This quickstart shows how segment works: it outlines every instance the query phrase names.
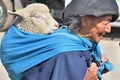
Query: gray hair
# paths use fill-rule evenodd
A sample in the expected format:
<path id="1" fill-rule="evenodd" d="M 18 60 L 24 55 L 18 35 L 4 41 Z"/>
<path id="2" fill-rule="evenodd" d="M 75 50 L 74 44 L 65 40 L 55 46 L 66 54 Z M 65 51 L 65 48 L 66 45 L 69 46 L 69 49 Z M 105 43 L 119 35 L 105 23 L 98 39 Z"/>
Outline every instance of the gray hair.
<path id="1" fill-rule="evenodd" d="M 80 31 L 81 25 L 81 17 L 78 15 L 74 16 L 69 16 L 65 18 L 64 19 L 64 23 L 68 28 L 69 29 L 75 33 L 78 33 Z"/>

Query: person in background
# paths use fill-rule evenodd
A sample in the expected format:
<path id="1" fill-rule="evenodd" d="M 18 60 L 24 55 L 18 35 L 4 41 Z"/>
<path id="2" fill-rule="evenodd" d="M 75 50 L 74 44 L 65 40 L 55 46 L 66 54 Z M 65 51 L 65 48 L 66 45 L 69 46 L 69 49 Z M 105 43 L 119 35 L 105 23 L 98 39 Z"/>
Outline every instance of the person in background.
<path id="1" fill-rule="evenodd" d="M 46 35 L 38 35 L 26 33 L 15 28 L 14 26 L 10 27 L 6 34 L 3 37 L 0 50 L 2 54 L 1 53 L 1 58 L 2 62 L 6 68 L 12 80 L 101 80 L 102 78 L 102 74 L 103 74 L 113 69 L 113 67 L 111 63 L 107 60 L 106 56 L 101 54 L 101 52 L 99 44 L 98 44 L 102 38 L 106 33 L 110 33 L 111 29 L 111 27 L 110 22 L 114 22 L 118 17 L 119 16 L 117 3 L 113 0 L 72 0 L 64 10 L 63 13 L 63 17 L 64 23 L 60 25 L 60 29 L 50 34 Z"/>

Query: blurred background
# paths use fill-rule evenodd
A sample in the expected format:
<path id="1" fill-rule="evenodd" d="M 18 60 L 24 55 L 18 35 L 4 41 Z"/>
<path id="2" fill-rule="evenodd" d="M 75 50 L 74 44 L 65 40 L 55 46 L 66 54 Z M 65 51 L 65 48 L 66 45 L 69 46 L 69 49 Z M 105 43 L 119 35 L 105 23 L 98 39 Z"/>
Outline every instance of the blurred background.
<path id="1" fill-rule="evenodd" d="M 13 16 L 7 15 L 7 10 L 14 11 L 18 10 L 24 7 L 29 4 L 37 2 L 39 3 L 43 3 L 47 5 L 50 9 L 50 11 L 52 15 L 58 22 L 62 22 L 61 16 L 60 16 L 62 11 L 71 0 L 0 0 L 0 42 L 2 38 L 2 37 L 9 27 L 10 24 L 14 18 Z M 112 30 L 110 34 L 108 34 L 104 37 L 103 38 L 101 42 L 100 43 L 102 51 L 102 53 L 105 53 L 109 59 L 109 60 L 114 66 L 114 70 L 111 71 L 106 74 L 103 75 L 103 79 L 101 80 L 119 80 L 120 78 L 120 69 L 119 71 L 120 67 L 120 44 L 119 46 L 120 42 L 120 16 L 119 19 L 115 22 L 111 23 L 112 27 Z M 0 80 L 10 80 L 6 71 L 1 62 L 1 59 L 0 61 Z M 116 0 L 116 1 L 118 4 L 119 7 L 120 5 L 120 0 Z M 119 9 L 120 11 L 120 8 Z"/>

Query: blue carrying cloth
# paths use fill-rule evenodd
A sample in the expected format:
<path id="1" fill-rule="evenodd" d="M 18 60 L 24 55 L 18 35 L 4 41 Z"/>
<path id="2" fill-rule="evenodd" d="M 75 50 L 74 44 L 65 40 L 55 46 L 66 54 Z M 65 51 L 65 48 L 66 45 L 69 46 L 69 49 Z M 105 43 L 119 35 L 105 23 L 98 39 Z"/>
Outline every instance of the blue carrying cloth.
<path id="1" fill-rule="evenodd" d="M 10 78 L 13 80 L 20 80 L 24 72 L 25 71 L 42 62 L 62 52 L 69 51 L 73 51 L 80 50 L 84 51 L 87 50 L 91 50 L 92 52 L 93 57 L 96 61 L 101 62 L 101 52 L 98 44 L 95 44 L 91 42 L 85 38 L 82 37 L 75 34 L 69 30 L 67 29 L 60 29 L 56 31 L 51 34 L 46 35 L 44 34 L 36 34 L 25 32 L 21 30 L 20 30 L 13 24 L 12 24 L 9 29 L 5 34 L 2 39 L 1 44 L 0 52 L 1 60 L 6 69 L 9 74 Z M 101 80 L 102 76 L 101 74 L 104 69 L 111 70 L 113 68 L 111 63 L 107 62 L 99 66 L 98 75 L 98 76 Z"/>

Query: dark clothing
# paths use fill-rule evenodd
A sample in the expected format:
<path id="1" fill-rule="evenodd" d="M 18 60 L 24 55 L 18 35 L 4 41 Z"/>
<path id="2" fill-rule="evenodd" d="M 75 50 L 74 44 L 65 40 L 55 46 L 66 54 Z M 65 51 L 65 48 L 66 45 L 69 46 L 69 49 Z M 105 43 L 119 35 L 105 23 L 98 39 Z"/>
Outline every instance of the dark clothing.
<path id="1" fill-rule="evenodd" d="M 87 65 L 88 67 L 90 63 L 91 63 L 92 59 L 90 51 L 72 51 L 68 52 L 64 52 L 53 57 L 43 62 L 36 66 L 25 72 L 24 77 L 22 80 L 83 80 L 87 69 Z"/>
<path id="2" fill-rule="evenodd" d="M 68 17 L 69 16 L 73 16 L 74 15 L 82 17 L 82 16 L 89 15 L 96 16 L 97 17 L 109 14 L 112 14 L 113 16 L 111 22 L 113 22 L 118 19 L 119 15 L 118 4 L 117 6 L 116 0 L 93 0 L 95 1 L 91 0 L 72 0 L 68 5 L 63 11 L 62 18 L 63 16 L 63 19 Z"/>

